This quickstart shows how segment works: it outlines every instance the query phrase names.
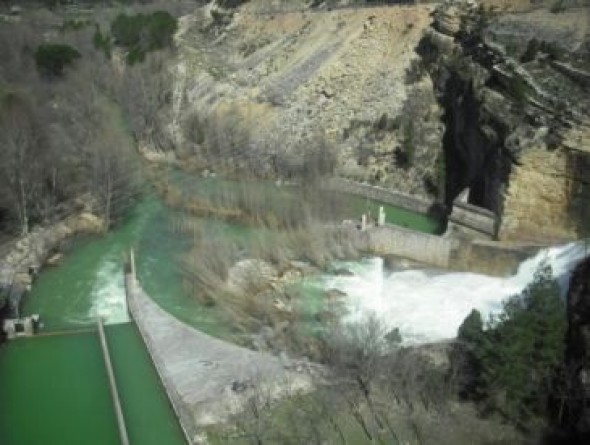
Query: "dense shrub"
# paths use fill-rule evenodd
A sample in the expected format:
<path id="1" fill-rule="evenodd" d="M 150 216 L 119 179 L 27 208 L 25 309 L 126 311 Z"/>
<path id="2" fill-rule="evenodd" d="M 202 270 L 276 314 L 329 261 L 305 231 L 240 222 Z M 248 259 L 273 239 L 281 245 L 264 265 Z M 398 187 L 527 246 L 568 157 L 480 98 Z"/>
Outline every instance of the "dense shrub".
<path id="1" fill-rule="evenodd" d="M 128 62 L 131 64 L 143 60 L 146 53 L 152 51 L 162 49 L 172 44 L 174 34 L 178 28 L 177 20 L 167 12 L 163 11 L 157 11 L 150 14 L 137 14 L 132 16 L 125 14 L 119 14 L 111 25 L 111 32 L 114 39 L 114 43 L 128 49 Z"/>
<path id="2" fill-rule="evenodd" d="M 63 34 L 70 31 L 79 31 L 84 28 L 91 25 L 90 20 L 67 19 L 63 23 L 59 29 Z"/>
<path id="3" fill-rule="evenodd" d="M 93 43 L 95 48 L 104 52 L 105 56 L 110 59 L 112 51 L 112 42 L 110 36 L 103 34 L 99 26 L 97 24 L 93 38 Z"/>
<path id="4" fill-rule="evenodd" d="M 519 60 L 523 63 L 530 62 L 534 60 L 539 52 L 546 54 L 552 60 L 558 60 L 560 57 L 562 52 L 556 44 L 552 42 L 548 42 L 532 38 L 528 43 L 525 51 Z"/>
<path id="5" fill-rule="evenodd" d="M 64 69 L 66 66 L 70 65 L 77 59 L 81 57 L 80 53 L 74 48 L 68 45 L 62 44 L 41 44 L 37 49 L 34 56 L 37 67 L 40 73 L 47 77 L 58 77 L 63 75 Z"/>
<path id="6" fill-rule="evenodd" d="M 220 7 L 227 8 L 235 8 L 243 4 L 248 2 L 250 0 L 218 0 L 217 3 Z"/>
<path id="7" fill-rule="evenodd" d="M 412 120 L 408 120 L 404 126 L 403 129 L 402 150 L 405 155 L 405 159 L 406 163 L 405 168 L 409 167 L 413 164 L 416 150 L 415 132 L 414 123 Z"/>
<path id="8" fill-rule="evenodd" d="M 564 12 L 566 10 L 566 6 L 564 0 L 557 0 L 550 8 L 550 12 L 556 14 Z"/>
<path id="9" fill-rule="evenodd" d="M 544 414 L 551 388 L 551 383 L 556 368 L 563 358 L 566 323 L 565 306 L 549 266 L 544 266 L 537 271 L 532 282 L 521 293 L 510 298 L 504 303 L 502 311 L 487 322 L 484 327 L 479 313 L 475 310 L 467 317 L 459 329 L 458 338 L 466 347 L 468 352 L 463 373 L 471 376 L 468 389 L 469 395 L 483 398 L 486 407 L 500 413 L 515 423 L 523 425 L 534 416 Z"/>

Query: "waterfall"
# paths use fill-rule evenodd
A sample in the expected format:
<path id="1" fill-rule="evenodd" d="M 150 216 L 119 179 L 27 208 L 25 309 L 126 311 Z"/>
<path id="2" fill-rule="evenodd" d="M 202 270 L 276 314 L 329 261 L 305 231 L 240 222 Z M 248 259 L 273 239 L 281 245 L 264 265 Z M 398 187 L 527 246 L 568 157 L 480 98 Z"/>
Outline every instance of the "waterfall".
<path id="1" fill-rule="evenodd" d="M 419 269 L 391 272 L 385 271 L 382 258 L 373 258 L 355 263 L 347 263 L 343 266 L 352 272 L 352 276 L 333 276 L 325 277 L 322 284 L 325 289 L 336 289 L 347 294 L 345 303 L 347 311 L 343 321 L 347 323 L 358 323 L 370 316 L 376 316 L 387 329 L 399 328 L 404 344 L 417 344 L 454 338 L 459 326 L 472 309 L 478 309 L 484 318 L 501 310 L 503 301 L 510 296 L 520 293 L 531 281 L 536 270 L 544 263 L 550 265 L 564 295 L 566 294 L 571 273 L 576 264 L 587 254 L 587 247 L 582 241 L 561 246 L 543 249 L 536 255 L 521 263 L 516 274 L 506 278 L 491 277 L 482 274 L 446 272 Z"/>
<path id="2" fill-rule="evenodd" d="M 101 317 L 106 324 L 122 323 L 129 320 L 126 302 L 124 283 L 121 263 L 118 257 L 115 257 L 103 262 L 98 270 L 92 292 L 92 306 L 90 310 L 89 317 L 93 320 L 97 317 Z"/>

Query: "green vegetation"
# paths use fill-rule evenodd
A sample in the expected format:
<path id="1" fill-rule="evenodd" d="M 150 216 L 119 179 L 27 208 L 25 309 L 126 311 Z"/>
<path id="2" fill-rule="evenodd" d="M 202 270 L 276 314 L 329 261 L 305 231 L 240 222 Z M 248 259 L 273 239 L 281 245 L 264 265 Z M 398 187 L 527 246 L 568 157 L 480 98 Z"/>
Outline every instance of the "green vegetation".
<path id="1" fill-rule="evenodd" d="M 59 27 L 60 32 L 65 33 L 71 31 L 78 31 L 93 23 L 89 20 L 68 19 L 64 21 L 60 28 Z"/>
<path id="2" fill-rule="evenodd" d="M 66 66 L 72 65 L 75 60 L 80 58 L 81 54 L 74 48 L 68 45 L 62 44 L 40 44 L 35 53 L 35 60 L 38 70 L 43 76 L 50 77 L 62 77 Z"/>
<path id="3" fill-rule="evenodd" d="M 565 0 L 557 0 L 550 8 L 550 12 L 557 14 L 565 11 L 566 9 Z"/>
<path id="4" fill-rule="evenodd" d="M 525 51 L 522 55 L 520 59 L 521 63 L 526 63 L 534 60 L 539 52 L 549 55 L 547 56 L 552 60 L 559 60 L 562 54 L 562 50 L 553 42 L 549 42 L 532 38 L 528 43 Z"/>
<path id="5" fill-rule="evenodd" d="M 516 101 L 516 105 L 520 108 L 524 108 L 528 102 L 529 97 L 531 93 L 531 89 L 527 83 L 520 77 L 514 76 L 509 86 L 509 92 Z"/>
<path id="6" fill-rule="evenodd" d="M 131 65 L 137 62 L 142 62 L 145 58 L 146 53 L 157 50 L 162 49 L 171 45 L 173 41 L 173 36 L 178 27 L 177 20 L 167 12 L 163 11 L 157 11 L 150 14 L 139 14 L 133 15 L 119 14 L 111 25 L 111 31 L 115 44 L 126 48 L 128 51 L 127 61 Z"/>
<path id="7" fill-rule="evenodd" d="M 112 42 L 111 37 L 102 33 L 99 25 L 96 25 L 94 34 L 93 39 L 93 43 L 95 48 L 102 51 L 109 60 L 112 53 Z"/>
<path id="8" fill-rule="evenodd" d="M 142 139 L 148 133 L 163 140 L 158 131 L 153 131 L 157 121 L 153 115 L 163 108 L 161 96 L 167 85 L 158 76 L 162 72 L 151 64 L 153 57 L 140 67 L 129 68 L 123 76 L 116 76 L 113 64 L 105 63 L 100 49 L 108 50 L 108 40 L 95 32 L 92 26 L 82 26 L 74 32 L 52 33 L 59 41 L 43 41 L 47 38 L 46 30 L 55 28 L 54 19 L 41 15 L 32 20 L 25 16 L 20 22 L 0 27 L 0 46 L 3 56 L 3 64 L 0 73 L 0 199 L 0 226 L 7 235 L 27 234 L 35 225 L 55 223 L 76 210 L 75 200 L 82 195 L 90 210 L 110 221 L 116 221 L 132 194 L 137 176 L 131 166 L 134 157 L 132 139 L 122 124 L 123 116 L 129 121 L 137 139 Z M 157 88 L 153 82 L 156 78 L 158 82 Z"/>
<path id="9" fill-rule="evenodd" d="M 396 149 L 394 154 L 396 165 L 404 169 L 408 169 L 413 165 L 416 150 L 415 135 L 414 122 L 411 120 L 407 120 L 402 127 L 403 133 L 401 146 Z"/>
<path id="10" fill-rule="evenodd" d="M 533 280 L 521 293 L 510 298 L 504 303 L 502 311 L 484 324 L 479 313 L 474 310 L 465 320 L 459 329 L 458 340 L 463 343 L 462 384 L 462 395 L 481 401 L 481 407 L 498 413 L 523 428 L 537 416 L 544 415 L 556 368 L 563 359 L 566 322 L 564 303 L 549 266 L 544 266 L 536 272 Z"/>
<path id="11" fill-rule="evenodd" d="M 243 4 L 248 2 L 250 0 L 217 0 L 217 4 L 221 7 L 226 8 L 235 8 L 242 5 Z"/>

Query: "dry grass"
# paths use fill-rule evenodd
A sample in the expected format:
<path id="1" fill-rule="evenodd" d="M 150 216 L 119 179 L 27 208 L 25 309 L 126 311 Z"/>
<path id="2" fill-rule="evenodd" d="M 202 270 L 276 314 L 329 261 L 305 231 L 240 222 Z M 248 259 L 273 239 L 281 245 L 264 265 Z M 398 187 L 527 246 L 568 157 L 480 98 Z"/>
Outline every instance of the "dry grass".
<path id="1" fill-rule="evenodd" d="M 334 229 L 328 229 L 317 223 L 310 223 L 294 229 L 285 229 L 278 231 L 264 231 L 247 239 L 231 239 L 226 236 L 217 236 L 205 227 L 202 220 L 188 217 L 180 220 L 174 226 L 193 240 L 193 247 L 182 261 L 185 283 L 195 297 L 202 303 L 219 307 L 232 324 L 246 331 L 255 331 L 265 325 L 274 325 L 283 320 L 293 321 L 298 315 L 292 310 L 294 300 L 299 296 L 288 289 L 293 279 L 302 276 L 296 261 L 303 261 L 317 269 L 325 269 L 333 260 L 357 258 L 359 250 L 354 238 L 348 232 Z M 234 283 L 230 276 L 239 274 L 241 279 Z M 245 263 L 249 263 L 251 267 L 235 272 Z"/>
<path id="2" fill-rule="evenodd" d="M 288 290 L 289 284 L 301 274 L 301 262 L 307 263 L 306 269 L 324 270 L 335 260 L 359 258 L 359 250 L 357 234 L 327 225 L 328 221 L 339 220 L 347 204 L 346 197 L 322 194 L 316 190 L 291 187 L 278 189 L 270 184 L 230 184 L 225 187 L 222 181 L 213 188 L 188 185 L 167 178 L 161 171 L 154 179 L 156 190 L 167 205 L 182 212 L 173 222 L 173 231 L 191 240 L 193 246 L 181 261 L 185 285 L 191 294 L 202 303 L 220 308 L 232 325 L 249 332 L 287 320 L 291 321 L 298 316 L 291 310 L 298 296 Z M 275 272 L 270 277 L 266 270 L 247 269 L 237 285 L 231 281 L 237 265 L 245 260 L 256 260 Z M 211 224 L 211 219 L 225 221 L 231 225 L 221 230 L 219 225 Z"/>

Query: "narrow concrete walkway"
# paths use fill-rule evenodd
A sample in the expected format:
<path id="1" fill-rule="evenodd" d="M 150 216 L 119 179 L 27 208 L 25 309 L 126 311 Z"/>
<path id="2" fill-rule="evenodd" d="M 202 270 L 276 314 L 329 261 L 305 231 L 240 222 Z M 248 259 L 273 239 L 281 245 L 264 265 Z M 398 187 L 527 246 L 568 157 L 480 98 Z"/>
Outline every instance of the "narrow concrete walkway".
<path id="1" fill-rule="evenodd" d="M 119 434 L 121 445 L 130 445 L 126 424 L 118 391 L 107 342 L 104 330 L 102 319 L 98 318 L 97 322 L 99 338 L 109 382 L 110 390 L 118 426 Z"/>
<path id="2" fill-rule="evenodd" d="M 261 391 L 273 397 L 279 397 L 287 392 L 307 390 L 311 387 L 310 365 L 288 360 L 282 360 L 272 355 L 249 350 L 207 335 L 179 321 L 163 310 L 146 294 L 130 273 L 126 278 L 127 295 L 129 310 L 139 328 L 184 430 L 190 441 L 196 443 L 199 436 L 199 427 L 221 422 L 242 409 L 244 403 L 251 394 Z"/>

